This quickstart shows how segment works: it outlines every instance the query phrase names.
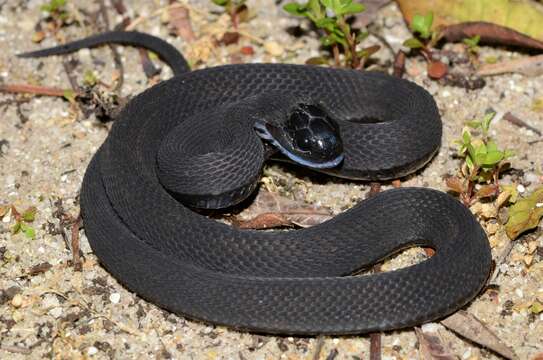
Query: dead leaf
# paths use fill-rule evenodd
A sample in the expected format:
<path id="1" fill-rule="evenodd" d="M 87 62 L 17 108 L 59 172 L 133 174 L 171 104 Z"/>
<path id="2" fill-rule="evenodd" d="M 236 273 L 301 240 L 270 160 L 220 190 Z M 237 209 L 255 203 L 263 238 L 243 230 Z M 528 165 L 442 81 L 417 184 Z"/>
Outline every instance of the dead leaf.
<path id="1" fill-rule="evenodd" d="M 534 191 L 527 197 L 519 200 L 509 208 L 509 218 L 505 226 L 506 232 L 510 239 L 514 240 L 516 238 L 525 231 L 537 227 L 543 215 L 543 186 Z"/>
<path id="2" fill-rule="evenodd" d="M 184 40 L 188 42 L 192 42 L 196 40 L 196 37 L 193 31 L 191 22 L 190 18 L 190 14 L 188 9 L 184 7 L 170 7 L 168 11 L 169 13 L 169 23 L 173 30 L 176 35 L 181 37 Z"/>
<path id="3" fill-rule="evenodd" d="M 449 329 L 462 336 L 495 352 L 508 359 L 518 359 L 518 358 L 514 351 L 506 345 L 482 322 L 473 315 L 465 311 L 461 310 L 441 321 L 441 323 Z"/>
<path id="4" fill-rule="evenodd" d="M 455 176 L 450 176 L 445 179 L 445 180 L 447 187 L 451 190 L 459 194 L 464 192 L 464 185 L 463 181 L 459 178 Z"/>
<path id="5" fill-rule="evenodd" d="M 479 21 L 477 22 L 466 22 L 447 26 L 440 30 L 442 35 L 447 41 L 453 42 L 457 42 L 467 38 L 471 38 L 477 35 L 480 36 L 480 43 L 494 44 L 524 47 L 528 48 L 543 49 L 543 42 L 523 34 L 513 29 L 484 21 Z"/>
<path id="6" fill-rule="evenodd" d="M 452 354 L 450 350 L 446 347 L 438 334 L 434 333 L 428 333 L 424 332 L 419 328 L 415 328 L 415 332 L 420 345 L 419 351 L 422 360 L 455 360 L 459 358 Z"/>
<path id="7" fill-rule="evenodd" d="M 51 264 L 47 262 L 43 262 L 32 267 L 27 271 L 27 274 L 30 276 L 34 276 L 45 272 L 52 268 L 52 266 Z"/>
<path id="8" fill-rule="evenodd" d="M 486 76 L 507 73 L 520 73 L 529 76 L 535 76 L 543 74 L 543 55 L 537 55 L 535 56 L 523 57 L 519 59 L 510 60 L 493 64 L 484 64 L 477 70 L 477 74 L 481 76 Z"/>
<path id="9" fill-rule="evenodd" d="M 267 191 L 261 190 L 251 205 L 241 213 L 240 213 L 235 221 L 239 228 L 265 229 L 273 227 L 288 226 L 294 226 L 307 227 L 319 224 L 334 217 L 329 209 L 307 204 L 284 197 Z"/>
<path id="10" fill-rule="evenodd" d="M 497 195 L 498 188 L 496 185 L 490 184 L 492 185 L 484 185 L 476 192 L 475 196 L 478 198 L 484 198 L 491 197 Z"/>
<path id="11" fill-rule="evenodd" d="M 277 213 L 264 213 L 258 215 L 252 219 L 248 220 L 237 221 L 237 227 L 241 229 L 264 229 L 280 227 L 289 227 L 294 224 L 282 215 Z"/>
<path id="12" fill-rule="evenodd" d="M 443 27 L 466 22 L 487 22 L 509 28 L 537 40 L 543 41 L 543 27 L 539 24 L 543 24 L 543 5 L 530 0 L 504 0 L 500 1 L 490 0 L 397 0 L 405 20 L 410 23 L 415 14 L 425 15 L 430 12 L 434 14 L 433 30 Z"/>
<path id="13" fill-rule="evenodd" d="M 40 31 L 36 31 L 32 36 L 31 41 L 35 43 L 40 43 L 44 39 L 46 35 L 44 31 L 38 30 Z"/>
<path id="14" fill-rule="evenodd" d="M 11 207 L 11 205 L 0 205 L 0 218 L 2 218 L 10 211 Z"/>
<path id="15" fill-rule="evenodd" d="M 229 45 L 238 43 L 240 38 L 240 34 L 237 32 L 225 32 L 221 39 L 218 42 L 220 43 L 218 44 Z"/>

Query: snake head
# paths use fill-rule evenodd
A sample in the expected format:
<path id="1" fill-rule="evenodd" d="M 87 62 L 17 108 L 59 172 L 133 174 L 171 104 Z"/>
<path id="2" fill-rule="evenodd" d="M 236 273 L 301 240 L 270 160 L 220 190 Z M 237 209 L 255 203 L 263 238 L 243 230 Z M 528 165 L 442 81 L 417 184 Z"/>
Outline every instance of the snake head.
<path id="1" fill-rule="evenodd" d="M 340 134 L 339 125 L 320 106 L 309 104 L 297 104 L 289 113 L 288 118 L 279 124 L 259 121 L 255 122 L 255 129 L 260 137 L 270 142 L 292 161 L 308 167 L 317 168 L 334 168 L 343 160 L 343 146 Z"/>

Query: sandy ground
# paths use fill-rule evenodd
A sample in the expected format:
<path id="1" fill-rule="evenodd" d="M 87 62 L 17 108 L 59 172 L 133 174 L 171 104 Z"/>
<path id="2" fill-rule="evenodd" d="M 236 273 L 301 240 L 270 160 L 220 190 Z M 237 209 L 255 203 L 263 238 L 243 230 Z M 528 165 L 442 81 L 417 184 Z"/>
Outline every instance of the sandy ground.
<path id="1" fill-rule="evenodd" d="M 369 355 L 369 336 L 311 338 L 276 337 L 242 333 L 182 319 L 142 300 L 119 285 L 99 264 L 81 229 L 82 271 L 74 271 L 71 252 L 59 230 L 71 231 L 59 222 L 59 207 L 72 216 L 78 215 L 78 193 L 83 174 L 92 155 L 107 135 L 107 126 L 100 125 L 93 115 L 85 117 L 63 99 L 47 97 L 17 97 L 0 93 L 0 139 L 2 143 L 0 159 L 0 204 L 13 204 L 21 210 L 31 206 L 37 207 L 36 219 L 31 225 L 37 232 L 33 240 L 21 234 L 10 234 L 15 219 L 7 214 L 0 223 L 0 359 L 84 358 L 269 359 L 312 359 L 320 347 L 320 359 L 367 359 Z M 535 99 L 543 97 L 543 77 L 531 78 L 519 75 L 504 75 L 488 78 L 485 88 L 473 91 L 437 84 L 426 77 L 424 64 L 419 58 L 408 59 L 406 77 L 425 87 L 435 96 L 444 120 L 443 145 L 439 153 L 423 171 L 404 180 L 405 185 L 423 186 L 445 190 L 443 175 L 456 173 L 459 162 L 454 156 L 453 140 L 458 137 L 465 122 L 481 116 L 490 107 L 499 112 L 491 133 L 502 146 L 514 149 L 517 155 L 511 162 L 516 170 L 502 182 L 518 181 L 527 193 L 542 183 L 543 143 L 535 133 L 498 118 L 508 110 L 535 128 L 543 128 L 543 114 L 532 109 Z M 300 22 L 283 13 L 271 0 L 248 1 L 255 16 L 242 29 L 265 42 L 243 37 L 240 44 L 210 49 L 207 45 L 212 35 L 222 33 L 228 21 L 210 1 L 191 0 L 193 27 L 199 40 L 193 46 L 170 34 L 159 16 L 146 18 L 136 28 L 168 40 L 184 52 L 197 68 L 235 61 L 252 62 L 301 62 L 318 54 L 318 41 L 312 33 L 300 38 L 293 37 L 285 30 Z M 543 314 L 532 314 L 528 308 L 537 298 L 543 301 L 543 239 L 540 229 L 517 240 L 511 253 L 500 267 L 501 272 L 493 286 L 466 308 L 480 319 L 523 359 L 531 359 L 543 351 Z M 13 54 L 38 47 L 31 41 L 43 1 L 10 1 L 0 3 L 0 75 L 4 83 L 28 83 L 70 88 L 61 58 L 34 60 L 16 59 Z M 368 184 L 310 177 L 302 177 L 279 164 L 266 167 L 264 182 L 286 197 L 332 208 L 334 214 L 343 211 L 364 197 L 369 188 Z M 382 338 L 382 359 L 419 359 L 419 344 L 413 330 L 385 333 Z M 80 83 L 85 71 L 91 70 L 105 83 L 113 83 L 114 70 L 109 49 L 82 50 L 75 57 L 81 62 L 75 70 Z M 380 11 L 374 24 L 376 30 L 396 49 L 409 35 L 397 7 L 393 3 Z M 136 49 L 119 49 L 126 70 L 122 95 L 136 94 L 150 85 L 141 69 Z M 436 323 L 436 327 L 453 354 L 463 359 L 498 358 L 495 354 L 457 336 Z M 165 1 L 125 0 L 130 16 L 147 15 L 166 5 Z M 88 23 L 62 28 L 60 33 L 69 40 L 99 31 Z M 481 57 L 511 58 L 523 55 L 514 52 L 482 47 Z M 507 244 L 499 230 L 490 239 L 496 255 Z M 98 9 L 97 4 L 70 0 L 71 9 L 81 8 L 92 14 Z M 381 66 L 391 61 L 391 54 L 384 48 L 377 57 Z M 239 46 L 253 46 L 254 55 L 240 55 Z M 400 254 L 394 261 L 402 265 L 415 251 Z M 109 8 L 110 22 L 116 25 L 121 19 Z M 52 265 L 35 274 L 30 269 L 44 263 Z M 56 40 L 49 36 L 39 46 L 53 45 Z M 483 224 L 493 233 L 497 225 L 487 222 Z M 532 264 L 526 265 L 525 256 L 534 254 Z M 171 73 L 165 68 L 160 78 L 168 78 Z M 14 99 L 24 100 L 19 104 L 3 102 Z M 370 37 L 368 44 L 380 42 Z"/>

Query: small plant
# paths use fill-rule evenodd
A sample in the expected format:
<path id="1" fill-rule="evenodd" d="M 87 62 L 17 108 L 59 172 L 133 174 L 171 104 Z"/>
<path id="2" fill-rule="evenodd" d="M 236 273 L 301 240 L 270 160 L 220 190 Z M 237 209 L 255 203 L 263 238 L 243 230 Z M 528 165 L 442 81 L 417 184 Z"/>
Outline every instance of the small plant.
<path id="1" fill-rule="evenodd" d="M 347 16 L 362 12 L 366 8 L 361 4 L 355 3 L 351 0 L 308 0 L 307 3 L 288 3 L 282 8 L 287 12 L 293 15 L 308 18 L 318 28 L 323 30 L 325 34 L 320 40 L 323 46 L 327 47 L 331 47 L 336 66 L 340 66 L 340 53 L 344 53 L 344 65 L 356 69 L 362 68 L 366 59 L 380 48 L 375 46 L 367 48 L 361 50 L 357 50 L 358 44 L 368 36 L 368 32 L 363 32 L 355 33 L 346 20 Z"/>
<path id="2" fill-rule="evenodd" d="M 46 26 L 44 30 L 54 33 L 60 28 L 71 24 L 77 21 L 75 17 L 68 11 L 67 6 L 67 0 L 50 0 L 49 2 L 41 6 L 41 10 L 47 14 L 44 20 Z M 45 32 L 41 30 L 42 26 L 39 23 L 38 26 L 39 30 L 35 33 L 33 37 L 33 41 L 40 42 L 45 36 Z"/>
<path id="3" fill-rule="evenodd" d="M 504 169 L 507 163 L 506 160 L 513 156 L 513 152 L 507 149 L 503 150 L 499 149 L 495 141 L 489 135 L 490 125 L 495 113 L 487 113 L 482 120 L 475 120 L 467 123 L 467 127 L 463 131 L 462 138 L 456 141 L 459 147 L 458 154 L 464 160 L 461 166 L 460 172 L 460 176 L 452 176 L 447 179 L 447 185 L 451 190 L 460 194 L 460 198 L 466 206 L 470 205 L 475 198 L 482 198 L 497 197 L 500 191 L 499 182 L 500 172 Z M 475 137 L 472 132 L 479 131 L 481 136 Z"/>
<path id="4" fill-rule="evenodd" d="M 463 39 L 463 42 L 467 47 L 468 52 L 473 55 L 477 55 L 479 51 L 479 49 L 478 45 L 480 40 L 480 35 L 475 35 L 474 37 L 468 38 Z"/>
<path id="5" fill-rule="evenodd" d="M 24 233 L 27 238 L 34 239 L 35 237 L 35 229 L 28 224 L 31 223 L 35 220 L 35 216 L 37 212 L 36 207 L 30 207 L 25 210 L 22 214 L 18 212 L 16 208 L 12 205 L 10 209 L 11 210 L 11 214 L 15 219 L 15 223 L 11 229 L 12 234 L 16 234 L 20 232 Z"/>
<path id="6" fill-rule="evenodd" d="M 54 18 L 59 19 L 64 21 L 65 20 L 69 17 L 68 13 L 66 9 L 66 0 L 50 0 L 49 3 L 45 4 L 41 6 L 41 10 L 48 13 L 51 18 Z"/>
<path id="7" fill-rule="evenodd" d="M 426 15 L 414 15 L 411 25 L 411 29 L 414 35 L 413 37 L 406 40 L 403 45 L 407 47 L 412 51 L 416 51 L 423 55 L 428 64 L 427 69 L 429 78 L 439 79 L 446 75 L 448 71 L 447 65 L 439 60 L 434 59 L 433 49 L 441 38 L 440 33 L 432 30 L 433 20 L 433 15 L 431 12 Z"/>
<path id="8" fill-rule="evenodd" d="M 236 29 L 241 21 L 247 18 L 248 13 L 246 4 L 246 0 L 212 0 L 213 3 L 219 6 L 223 7 L 228 14 L 230 16 L 233 28 Z"/>

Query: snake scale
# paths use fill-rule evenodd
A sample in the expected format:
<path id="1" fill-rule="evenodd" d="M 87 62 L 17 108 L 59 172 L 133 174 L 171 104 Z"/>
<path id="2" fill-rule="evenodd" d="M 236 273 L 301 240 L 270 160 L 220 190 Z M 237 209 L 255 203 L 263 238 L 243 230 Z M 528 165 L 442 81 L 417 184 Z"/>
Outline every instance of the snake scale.
<path id="1" fill-rule="evenodd" d="M 98 259 L 119 282 L 142 297 L 174 313 L 215 324 L 259 332 L 289 334 L 336 334 L 363 333 L 409 327 L 443 317 L 465 305 L 479 293 L 489 274 L 491 259 L 487 236 L 471 213 L 459 202 L 445 193 L 425 188 L 402 188 L 381 192 L 324 223 L 310 228 L 290 231 L 239 230 L 196 213 L 192 207 L 224 207 L 243 200 L 255 190 L 264 162 L 271 156 L 286 156 L 273 147 L 294 139 L 279 132 L 294 109 L 316 108 L 323 121 L 315 126 L 340 131 L 341 159 L 319 171 L 350 179 L 381 180 L 401 177 L 423 167 L 435 154 L 441 143 L 442 123 L 433 97 L 416 84 L 380 73 L 285 64 L 237 64 L 190 71 L 183 57 L 174 47 L 156 37 L 136 32 L 109 32 L 60 46 L 21 55 L 27 57 L 47 56 L 110 43 L 140 46 L 155 51 L 174 70 L 175 76 L 148 89 L 131 100 L 115 122 L 105 142 L 91 160 L 82 183 L 81 205 L 86 234 Z M 394 271 L 360 276 L 354 274 L 405 247 L 417 245 L 433 248 L 436 254 L 421 263 Z M 311 129 L 312 122 L 298 113 L 297 121 Z M 264 127 L 270 132 L 257 134 Z"/>

